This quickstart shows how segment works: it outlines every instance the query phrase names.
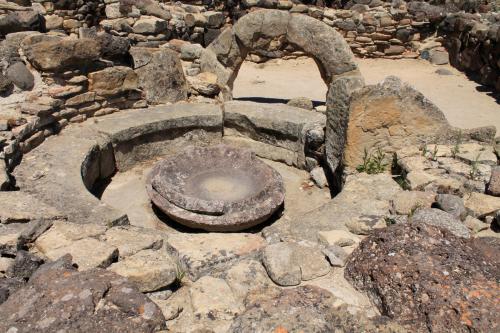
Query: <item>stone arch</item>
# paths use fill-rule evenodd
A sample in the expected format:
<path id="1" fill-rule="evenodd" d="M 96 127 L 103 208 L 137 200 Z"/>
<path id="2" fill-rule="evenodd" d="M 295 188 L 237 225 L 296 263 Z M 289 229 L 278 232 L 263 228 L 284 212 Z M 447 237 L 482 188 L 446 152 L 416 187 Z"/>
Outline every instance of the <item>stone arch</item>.
<path id="1" fill-rule="evenodd" d="M 303 51 L 315 60 L 325 84 L 329 87 L 338 78 L 348 76 L 359 82 L 363 81 L 352 52 L 347 42 L 335 29 L 316 19 L 302 14 L 292 14 L 286 11 L 262 9 L 248 14 L 239 19 L 234 26 L 225 30 L 206 48 L 201 57 L 201 70 L 217 74 L 218 82 L 225 90 L 225 98 L 230 100 L 233 83 L 244 60 L 249 52 L 253 50 L 265 49 L 272 41 L 280 39 Z"/>
<path id="2" fill-rule="evenodd" d="M 333 173 L 341 165 L 346 138 L 346 134 L 349 118 L 349 106 L 352 93 L 364 86 L 364 80 L 359 70 L 352 52 L 347 42 L 335 29 L 316 19 L 302 14 L 292 14 L 286 11 L 263 9 L 248 14 L 239 19 L 233 27 L 225 30 L 205 49 L 200 58 L 202 71 L 211 72 L 217 75 L 218 82 L 222 87 L 223 96 L 226 100 L 232 98 L 232 87 L 241 65 L 250 51 L 265 48 L 271 41 L 281 38 L 298 49 L 303 51 L 315 60 L 324 81 L 328 88 L 328 92 L 326 97 L 327 117 L 325 140 L 325 158 L 328 166 Z"/>

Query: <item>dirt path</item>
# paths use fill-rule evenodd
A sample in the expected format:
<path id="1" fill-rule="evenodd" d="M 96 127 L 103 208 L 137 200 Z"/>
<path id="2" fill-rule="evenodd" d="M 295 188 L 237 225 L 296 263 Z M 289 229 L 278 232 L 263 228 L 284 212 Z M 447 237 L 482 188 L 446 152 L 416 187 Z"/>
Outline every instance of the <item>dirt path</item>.
<path id="1" fill-rule="evenodd" d="M 478 84 L 468 79 L 464 74 L 449 66 L 435 66 L 426 61 L 409 59 L 401 60 L 373 59 L 358 59 L 358 63 L 367 83 L 373 84 L 378 82 L 388 75 L 396 75 L 413 85 L 438 106 L 445 114 L 452 125 L 463 128 L 469 128 L 490 125 L 494 125 L 500 130 L 500 106 L 493 97 L 484 92 L 480 92 L 477 88 L 482 89 Z M 282 99 L 304 96 L 320 102 L 325 102 L 326 87 L 321 78 L 313 59 L 299 59 L 295 60 L 274 60 L 264 64 L 244 63 L 234 84 L 234 97 L 260 97 Z M 440 75 L 435 72 L 439 68 L 450 70 L 453 75 Z"/>

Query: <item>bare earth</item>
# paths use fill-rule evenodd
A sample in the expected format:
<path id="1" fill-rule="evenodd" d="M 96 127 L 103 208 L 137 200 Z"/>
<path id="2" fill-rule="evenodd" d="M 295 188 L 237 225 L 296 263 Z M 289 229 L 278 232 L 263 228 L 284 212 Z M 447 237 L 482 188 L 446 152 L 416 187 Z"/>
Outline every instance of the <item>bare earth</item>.
<path id="1" fill-rule="evenodd" d="M 470 80 L 462 73 L 448 65 L 440 66 L 435 66 L 424 60 L 409 59 L 399 60 L 377 59 L 357 59 L 358 64 L 367 84 L 375 84 L 390 75 L 395 75 L 414 86 L 443 111 L 451 125 L 463 128 L 469 128 L 492 125 L 500 129 L 500 106 L 492 96 L 485 92 L 478 91 L 482 88 L 475 82 Z M 326 94 L 326 86 L 320 76 L 318 68 L 312 59 L 307 58 L 288 60 L 273 60 L 263 64 L 245 62 L 240 70 L 234 86 L 234 98 L 259 97 L 263 98 L 286 99 L 297 97 L 307 97 L 315 101 L 324 102 Z M 440 75 L 435 72 L 440 68 L 450 70 L 453 75 Z"/>

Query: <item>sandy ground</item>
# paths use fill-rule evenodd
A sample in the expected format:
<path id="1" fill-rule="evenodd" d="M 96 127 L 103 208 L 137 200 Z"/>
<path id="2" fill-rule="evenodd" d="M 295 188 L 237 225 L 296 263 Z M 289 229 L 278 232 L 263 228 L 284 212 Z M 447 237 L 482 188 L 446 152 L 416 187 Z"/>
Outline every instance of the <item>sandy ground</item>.
<path id="1" fill-rule="evenodd" d="M 420 90 L 425 96 L 436 104 L 445 114 L 451 125 L 463 128 L 470 128 L 482 126 L 494 125 L 500 130 L 500 106 L 492 95 L 480 91 L 482 87 L 470 80 L 462 73 L 448 65 L 442 66 L 435 66 L 424 60 L 407 59 L 403 60 L 373 59 L 357 59 L 358 63 L 367 83 L 373 85 L 389 75 L 396 75 Z M 318 102 L 325 102 L 326 86 L 322 80 L 316 65 L 312 59 L 305 58 L 290 60 L 275 60 L 262 64 L 245 62 L 240 70 L 234 86 L 234 98 L 260 97 L 280 100 L 303 96 Z M 439 67 L 450 71 L 453 75 L 440 75 L 435 72 Z"/>

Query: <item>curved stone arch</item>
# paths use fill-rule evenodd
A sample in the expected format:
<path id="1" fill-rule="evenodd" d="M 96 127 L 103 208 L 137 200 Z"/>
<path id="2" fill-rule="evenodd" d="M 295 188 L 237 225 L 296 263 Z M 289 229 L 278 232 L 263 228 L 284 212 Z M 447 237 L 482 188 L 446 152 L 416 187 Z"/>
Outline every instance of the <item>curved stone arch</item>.
<path id="1" fill-rule="evenodd" d="M 325 142 L 326 162 L 333 173 L 341 163 L 346 139 L 346 134 L 349 117 L 349 106 L 352 93 L 364 86 L 364 80 L 359 70 L 352 52 L 347 42 L 335 29 L 316 19 L 302 14 L 292 14 L 286 11 L 262 9 L 248 14 L 239 19 L 234 26 L 223 31 L 204 51 L 200 59 L 202 71 L 211 72 L 217 75 L 218 82 L 223 88 L 223 99 L 231 99 L 233 83 L 244 60 L 250 51 L 265 48 L 273 39 L 282 38 L 288 43 L 303 51 L 315 60 L 324 81 L 328 88 L 326 99 L 327 103 L 327 118 Z"/>
<path id="2" fill-rule="evenodd" d="M 352 52 L 347 42 L 335 29 L 316 19 L 302 14 L 292 14 L 286 11 L 262 9 L 248 14 L 239 19 L 234 26 L 223 31 L 207 48 L 201 56 L 201 70 L 217 74 L 219 84 L 224 87 L 227 94 L 224 98 L 231 98 L 233 83 L 244 60 L 250 51 L 265 48 L 272 40 L 281 39 L 303 51 L 315 60 L 325 84 L 330 87 L 333 81 L 340 77 L 349 76 L 355 78 L 358 82 L 363 82 Z"/>

